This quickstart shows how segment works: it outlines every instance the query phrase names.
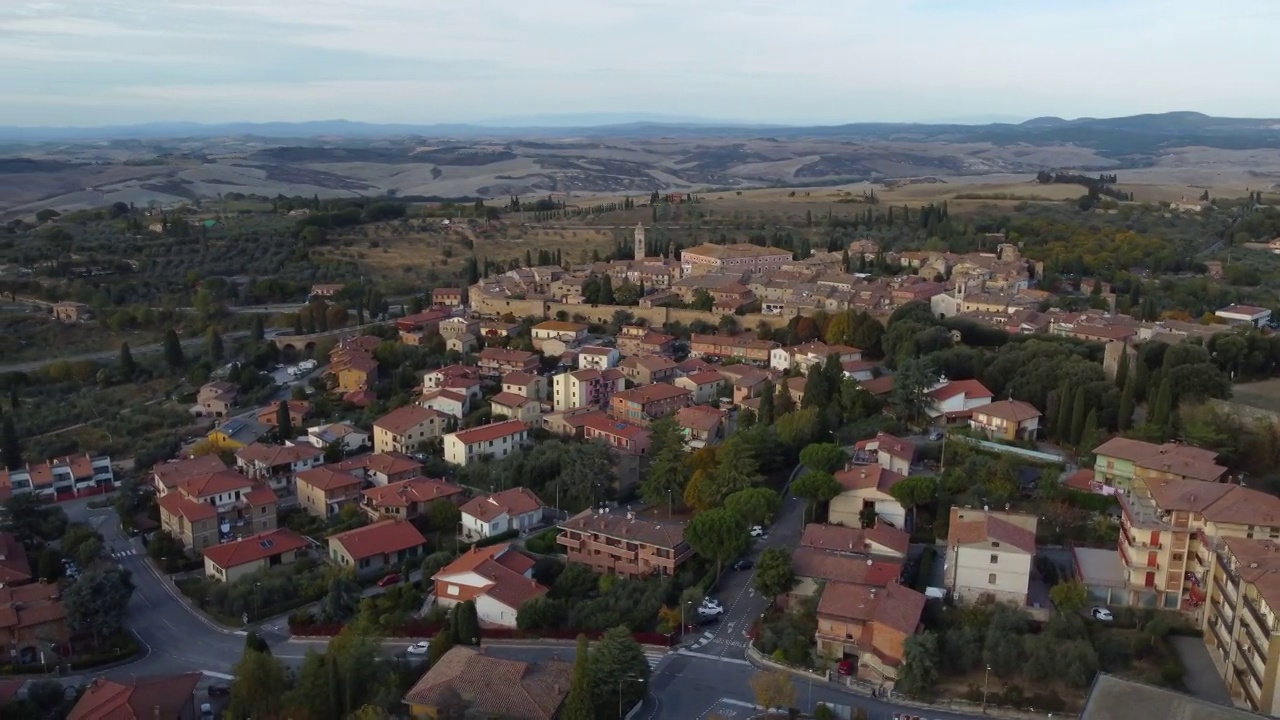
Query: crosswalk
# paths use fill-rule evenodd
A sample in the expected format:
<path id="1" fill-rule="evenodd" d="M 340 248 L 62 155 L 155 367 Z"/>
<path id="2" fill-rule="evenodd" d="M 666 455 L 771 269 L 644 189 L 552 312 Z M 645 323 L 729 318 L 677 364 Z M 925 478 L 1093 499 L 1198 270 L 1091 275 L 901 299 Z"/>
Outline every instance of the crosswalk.
<path id="1" fill-rule="evenodd" d="M 662 661 L 669 653 L 665 650 L 647 649 L 644 652 L 645 657 L 651 670 L 655 670 Z"/>
<path id="2" fill-rule="evenodd" d="M 130 548 L 124 550 L 114 551 L 111 554 L 112 557 L 117 559 L 140 554 L 135 548 L 130 547 Z"/>

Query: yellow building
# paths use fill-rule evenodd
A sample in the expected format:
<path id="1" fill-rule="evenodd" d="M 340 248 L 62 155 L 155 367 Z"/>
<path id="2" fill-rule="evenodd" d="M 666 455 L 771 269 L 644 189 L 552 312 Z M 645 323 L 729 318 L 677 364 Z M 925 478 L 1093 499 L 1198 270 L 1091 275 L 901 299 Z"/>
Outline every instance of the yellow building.
<path id="1" fill-rule="evenodd" d="M 1211 451 L 1176 443 L 1155 444 L 1116 436 L 1094 449 L 1095 458 L 1094 475 L 1107 485 L 1123 489 L 1128 488 L 1135 478 L 1163 480 L 1170 479 L 1182 479 L 1215 482 L 1221 480 L 1228 469 L 1216 463 L 1217 454 Z"/>
<path id="2" fill-rule="evenodd" d="M 1257 712 L 1272 716 L 1280 714 L 1280 699 L 1277 695 L 1277 678 L 1280 674 L 1280 637 L 1277 633 L 1277 611 L 1280 607 L 1280 542 L 1270 539 L 1247 539 L 1225 538 L 1216 544 L 1209 582 L 1205 583 L 1207 607 L 1202 617 L 1202 630 L 1205 643 L 1235 702 Z"/>
<path id="3" fill-rule="evenodd" d="M 448 416 L 440 411 L 416 405 L 411 405 L 398 408 L 378 419 L 374 424 L 374 452 L 379 453 L 393 452 L 410 453 L 415 451 L 419 445 L 432 439 L 443 435 Z"/>

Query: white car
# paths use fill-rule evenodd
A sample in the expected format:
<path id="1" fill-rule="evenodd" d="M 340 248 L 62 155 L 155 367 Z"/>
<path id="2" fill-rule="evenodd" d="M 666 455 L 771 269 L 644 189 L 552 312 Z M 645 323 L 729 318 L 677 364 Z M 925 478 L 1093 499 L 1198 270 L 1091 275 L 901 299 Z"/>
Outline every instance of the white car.
<path id="1" fill-rule="evenodd" d="M 705 617 L 712 617 L 721 615 L 725 612 L 723 607 L 718 604 L 712 605 L 708 605 L 704 604 L 698 608 L 698 613 Z"/>
<path id="2" fill-rule="evenodd" d="M 1100 607 L 1095 607 L 1090 610 L 1090 614 L 1093 619 L 1106 622 L 1111 622 L 1114 618 L 1112 612 L 1108 609 Z"/>
<path id="3" fill-rule="evenodd" d="M 713 598 L 708 597 L 703 599 L 700 607 L 721 610 L 722 612 L 723 607 L 719 601 Z"/>
<path id="4" fill-rule="evenodd" d="M 758 538 L 765 537 L 767 534 L 766 530 L 760 525 L 756 525 L 749 528 L 749 533 L 751 537 Z"/>
<path id="5" fill-rule="evenodd" d="M 427 655 L 429 652 L 430 643 L 426 641 L 422 641 L 409 646 L 405 652 L 409 655 Z"/>

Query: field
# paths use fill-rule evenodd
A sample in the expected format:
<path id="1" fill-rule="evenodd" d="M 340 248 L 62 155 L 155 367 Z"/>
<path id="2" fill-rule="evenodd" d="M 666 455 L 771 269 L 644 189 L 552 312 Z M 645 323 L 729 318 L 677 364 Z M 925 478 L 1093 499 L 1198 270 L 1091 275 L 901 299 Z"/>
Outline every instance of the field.
<path id="1" fill-rule="evenodd" d="M 1280 412 L 1280 379 L 1271 379 L 1262 381 L 1233 385 L 1232 397 L 1233 401 L 1244 405 L 1272 412 Z"/>

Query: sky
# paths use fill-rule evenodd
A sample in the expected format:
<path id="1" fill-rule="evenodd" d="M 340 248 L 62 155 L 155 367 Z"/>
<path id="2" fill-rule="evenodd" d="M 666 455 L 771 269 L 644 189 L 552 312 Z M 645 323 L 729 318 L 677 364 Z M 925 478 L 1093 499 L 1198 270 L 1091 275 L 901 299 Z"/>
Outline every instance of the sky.
<path id="1" fill-rule="evenodd" d="M 815 124 L 873 121 L 938 121 L 1129 115 L 1182 109 L 1236 117 L 1280 117 L 1280 82 L 1275 81 L 1280 0 L 588 0 L 134 0 L 1 0 L 0 5 L 0 126 L 85 126 L 181 121 L 210 123 L 327 120 L 428 124 L 585 114 L 647 114 L 741 122 Z"/>

